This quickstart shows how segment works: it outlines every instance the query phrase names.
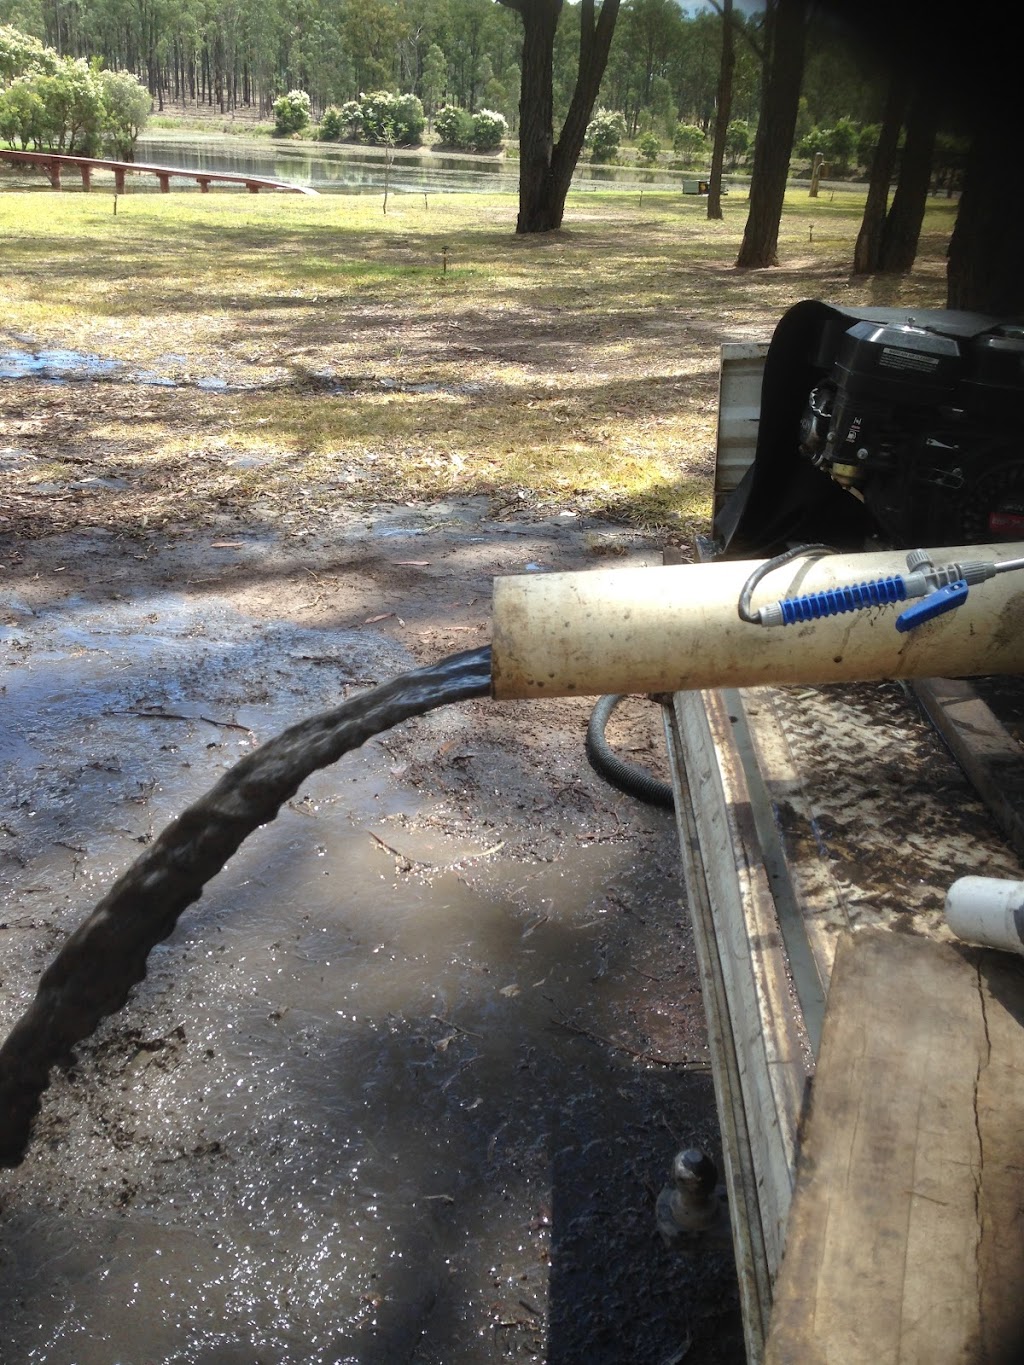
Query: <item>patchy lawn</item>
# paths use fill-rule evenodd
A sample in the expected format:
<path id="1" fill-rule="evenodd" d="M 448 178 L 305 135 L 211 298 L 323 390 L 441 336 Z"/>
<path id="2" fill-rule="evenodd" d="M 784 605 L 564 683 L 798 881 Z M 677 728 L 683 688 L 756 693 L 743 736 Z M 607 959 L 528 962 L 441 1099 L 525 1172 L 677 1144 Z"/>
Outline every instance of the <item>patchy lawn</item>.
<path id="1" fill-rule="evenodd" d="M 942 304 L 945 246 L 954 207 L 938 202 L 929 216 L 921 268 L 901 279 L 852 280 L 848 272 L 863 199 L 855 191 L 813 201 L 800 191 L 786 203 L 778 270 L 747 272 L 733 268 L 748 204 L 731 197 L 723 223 L 707 223 L 703 201 L 670 194 L 579 193 L 570 202 L 566 230 L 546 237 L 516 238 L 513 200 L 497 196 L 392 196 L 385 216 L 377 199 L 364 196 L 145 195 L 112 196 L 45 192 L 0 195 L 0 223 L 7 265 L 0 288 L 5 320 L 0 351 L 37 353 L 61 348 L 124 366 L 99 376 L 80 366 L 66 383 L 38 377 L 0 383 L 0 440 L 8 449 L 0 515 L 7 530 L 33 537 L 82 524 L 127 528 L 201 522 L 213 511 L 276 520 L 303 512 L 315 522 L 344 504 L 485 494 L 502 508 L 573 509 L 642 528 L 689 532 L 707 516 L 716 416 L 718 351 L 722 340 L 767 335 L 786 308 L 801 298 L 920 307 Z"/>

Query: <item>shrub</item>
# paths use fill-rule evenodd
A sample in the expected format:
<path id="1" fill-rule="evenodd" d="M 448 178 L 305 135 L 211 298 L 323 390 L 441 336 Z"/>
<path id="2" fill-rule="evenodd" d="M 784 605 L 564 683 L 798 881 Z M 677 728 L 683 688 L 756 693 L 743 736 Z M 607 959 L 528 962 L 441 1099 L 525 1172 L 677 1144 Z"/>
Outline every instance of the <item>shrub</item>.
<path id="1" fill-rule="evenodd" d="M 94 155 L 100 150 L 103 119 L 101 85 L 98 76 L 83 59 L 60 58 L 54 72 L 26 75 L 14 81 L 0 96 L 0 134 L 10 142 L 20 141 L 23 149 L 31 146 L 38 150 L 52 150 L 81 155 Z"/>
<path id="2" fill-rule="evenodd" d="M 796 151 L 810 162 L 818 154 L 825 155 L 827 144 L 828 132 L 815 126 L 798 142 Z"/>
<path id="3" fill-rule="evenodd" d="M 673 138 L 673 148 L 680 156 L 684 163 L 690 164 L 699 159 L 706 148 L 707 142 L 707 134 L 698 126 L 679 123 L 676 128 Z"/>
<path id="4" fill-rule="evenodd" d="M 149 92 L 130 73 L 98 70 L 96 63 L 64 57 L 10 27 L 0 25 L 0 86 L 7 86 L 0 94 L 0 136 L 11 143 L 20 142 L 22 149 L 51 150 L 93 156 L 102 150 L 116 159 L 130 159 L 137 138 L 150 114 Z"/>
<path id="5" fill-rule="evenodd" d="M 648 164 L 654 164 L 657 160 L 661 150 L 661 142 L 653 132 L 647 132 L 638 139 L 637 148 L 640 159 Z"/>
<path id="6" fill-rule="evenodd" d="M 402 146 L 415 146 L 421 143 L 426 121 L 422 102 L 414 93 L 396 95 L 393 100 L 392 116 L 396 132 L 396 141 Z"/>
<path id="7" fill-rule="evenodd" d="M 850 164 L 856 153 L 859 129 L 850 119 L 845 117 L 837 120 L 834 126 L 827 131 L 827 140 L 825 155 L 834 173 L 844 175 L 848 172 Z"/>
<path id="8" fill-rule="evenodd" d="M 0 137 L 13 146 L 18 141 L 22 150 L 42 150 L 46 142 L 46 119 L 43 101 L 35 89 L 31 78 L 25 77 L 16 80 L 0 94 Z"/>
<path id="9" fill-rule="evenodd" d="M 325 109 L 319 126 L 318 133 L 319 140 L 333 142 L 341 141 L 345 127 L 341 112 L 337 106 L 331 105 Z"/>
<path id="10" fill-rule="evenodd" d="M 473 118 L 468 112 L 456 106 L 445 106 L 437 112 L 434 122 L 434 127 L 442 145 L 453 147 L 464 147 L 471 144 Z"/>
<path id="11" fill-rule="evenodd" d="M 135 144 L 149 117 L 151 100 L 148 90 L 129 72 L 100 71 L 98 75 L 101 101 L 101 127 L 104 150 L 115 159 L 133 160 Z"/>
<path id="12" fill-rule="evenodd" d="M 351 140 L 357 140 L 362 133 L 363 125 L 362 107 L 358 100 L 345 101 L 340 110 L 340 118 L 345 131 L 345 136 Z"/>
<path id="13" fill-rule="evenodd" d="M 482 109 L 471 118 L 471 144 L 476 151 L 490 151 L 499 148 L 508 131 L 507 121 L 503 115 L 493 110 Z"/>
<path id="14" fill-rule="evenodd" d="M 273 110 L 275 121 L 274 135 L 279 136 L 290 136 L 302 131 L 309 125 L 311 118 L 311 97 L 303 90 L 292 90 L 288 94 L 280 96 L 274 103 Z"/>
<path id="15" fill-rule="evenodd" d="M 368 142 L 396 145 L 417 145 L 421 142 L 425 121 L 422 103 L 414 94 L 394 95 L 387 91 L 378 91 L 361 97 L 360 102 L 363 135 Z"/>
<path id="16" fill-rule="evenodd" d="M 585 141 L 590 151 L 591 160 L 596 163 L 607 163 L 615 160 L 625 129 L 624 119 L 620 113 L 600 109 L 588 126 L 586 132 Z"/>

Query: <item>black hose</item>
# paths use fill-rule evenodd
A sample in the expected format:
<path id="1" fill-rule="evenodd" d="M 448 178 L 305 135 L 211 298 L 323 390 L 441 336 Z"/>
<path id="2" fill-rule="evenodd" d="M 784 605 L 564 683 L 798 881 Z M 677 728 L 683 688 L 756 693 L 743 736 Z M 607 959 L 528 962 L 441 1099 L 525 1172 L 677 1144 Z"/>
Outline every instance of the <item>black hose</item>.
<path id="1" fill-rule="evenodd" d="M 75 1045 L 89 1036 L 103 1018 L 124 1006 L 132 986 L 145 978 L 149 951 L 171 934 L 181 914 L 202 895 L 203 889 L 253 831 L 270 822 L 309 776 L 381 732 L 442 705 L 488 694 L 491 686 L 491 650 L 486 646 L 410 672 L 321 714 L 295 724 L 236 763 L 216 784 L 174 820 L 122 875 L 83 923 L 73 932 L 41 976 L 35 996 L 0 1047 L 0 1167 L 17 1167 L 24 1157 L 52 1068 L 70 1059 Z"/>
<path id="2" fill-rule="evenodd" d="M 626 762 L 613 752 L 605 737 L 606 726 L 615 707 L 624 699 L 624 695 L 608 695 L 600 698 L 593 709 L 587 730 L 586 751 L 589 762 L 596 772 L 617 789 L 650 804 L 670 810 L 674 809 L 674 796 L 671 784 L 661 781 L 641 768 Z"/>

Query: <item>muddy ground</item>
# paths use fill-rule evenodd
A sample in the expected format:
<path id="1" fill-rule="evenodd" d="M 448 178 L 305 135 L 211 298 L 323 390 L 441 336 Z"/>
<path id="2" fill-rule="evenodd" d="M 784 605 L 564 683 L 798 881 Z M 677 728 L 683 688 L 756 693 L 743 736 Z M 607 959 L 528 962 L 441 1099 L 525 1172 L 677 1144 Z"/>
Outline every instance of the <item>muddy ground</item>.
<path id="1" fill-rule="evenodd" d="M 0 1175 L 2 1360 L 13 1362 L 352 1362 L 454 1365 L 510 1359 L 556 1362 L 739 1362 L 743 1351 L 730 1250 L 685 1257 L 665 1248 L 655 1229 L 654 1204 L 676 1150 L 696 1142 L 715 1154 L 717 1122 L 673 817 L 609 788 L 583 757 L 590 701 L 475 702 L 448 707 L 382 736 L 310 782 L 277 820 L 252 838 L 151 957 L 148 977 L 52 1082 L 25 1163 Z M 29 1000 L 41 968 L 114 879 L 172 818 L 238 758 L 291 723 L 413 667 L 488 642 L 494 576 L 660 562 L 664 540 L 571 513 L 501 512 L 483 500 L 334 507 L 328 521 L 258 523 L 229 506 L 196 523 L 90 525 L 87 513 L 51 535 L 13 499 L 3 549 L 0 864 L 5 891 L 0 936 L 0 1020 L 4 1034 Z M 625 756 L 664 773 L 659 707 L 641 698 L 616 712 L 608 737 Z M 17 484 L 22 495 L 83 504 L 90 488 Z M 33 454 L 25 439 L 7 436 L 6 467 L 20 478 Z M 40 381 L 37 408 L 53 397 Z"/>

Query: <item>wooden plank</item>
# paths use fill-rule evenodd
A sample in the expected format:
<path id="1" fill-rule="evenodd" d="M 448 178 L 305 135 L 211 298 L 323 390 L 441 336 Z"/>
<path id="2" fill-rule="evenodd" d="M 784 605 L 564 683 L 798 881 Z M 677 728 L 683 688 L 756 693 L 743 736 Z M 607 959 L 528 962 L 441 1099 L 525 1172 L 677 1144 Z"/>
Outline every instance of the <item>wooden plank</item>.
<path id="1" fill-rule="evenodd" d="M 1024 1358 L 1024 1169 L 1021 1153 L 1021 1137 L 1024 1132 L 1024 1103 L 1021 1098 L 1024 1061 L 1024 963 L 1011 955 L 979 950 L 978 955 L 982 1004 L 989 1047 L 985 1064 L 978 1077 L 976 1104 L 984 1154 L 978 1193 L 980 1236 L 978 1259 L 981 1287 L 980 1318 L 983 1325 L 983 1352 L 990 1358 L 998 1358 L 1001 1365 L 1018 1365 Z"/>
<path id="2" fill-rule="evenodd" d="M 765 1365 L 982 1365 L 1022 1358 L 1006 1355 L 1019 1318 L 1024 1272 L 1024 1185 L 1018 1142 L 1024 1127 L 1024 972 L 1019 961 L 1000 954 L 877 930 L 843 934 L 837 947 L 823 1036 L 790 1217 L 785 1255 L 777 1281 Z"/>
<path id="3" fill-rule="evenodd" d="M 1024 858 L 1024 755 L 1020 747 L 967 680 L 933 678 L 917 680 L 911 685 L 918 699 L 966 775 L 988 807 L 1016 853 Z"/>

